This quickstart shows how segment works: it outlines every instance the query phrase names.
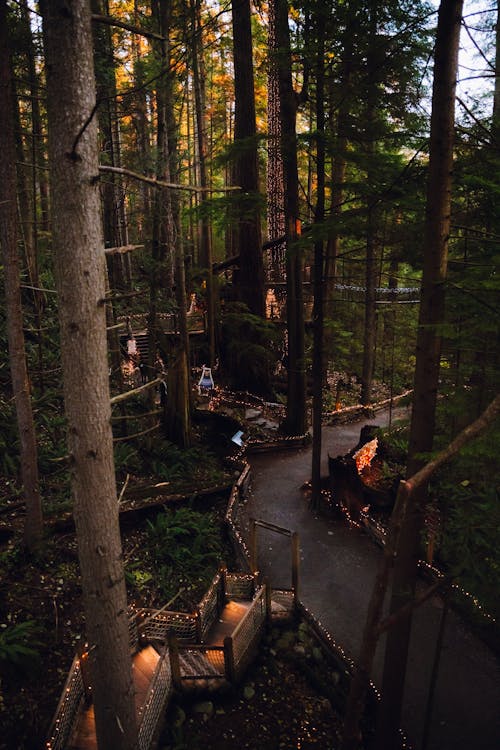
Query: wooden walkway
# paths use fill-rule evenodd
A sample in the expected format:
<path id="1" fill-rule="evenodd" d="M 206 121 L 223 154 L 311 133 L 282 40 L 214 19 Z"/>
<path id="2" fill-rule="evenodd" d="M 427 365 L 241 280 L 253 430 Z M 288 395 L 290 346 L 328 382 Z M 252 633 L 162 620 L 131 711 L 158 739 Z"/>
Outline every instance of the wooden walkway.
<path id="1" fill-rule="evenodd" d="M 242 600 L 238 601 L 229 601 L 225 606 L 218 619 L 213 625 L 207 635 L 206 641 L 208 645 L 215 646 L 222 646 L 226 637 L 232 634 L 238 624 L 243 618 L 251 605 L 251 601 Z"/>
<path id="2" fill-rule="evenodd" d="M 143 706 L 152 676 L 160 656 L 155 648 L 149 645 L 143 649 L 134 656 L 132 665 L 135 694 L 136 712 L 138 713 Z M 68 750 L 97 750 L 97 745 L 95 727 L 94 708 L 93 705 L 82 711 L 75 725 L 73 734 L 68 745 Z"/>
<path id="3" fill-rule="evenodd" d="M 205 640 L 205 646 L 210 647 L 223 646 L 225 638 L 231 634 L 251 607 L 252 601 L 235 601 L 231 600 L 226 605 L 210 629 Z M 153 674 L 159 659 L 159 654 L 152 645 L 148 645 L 136 654 L 133 659 L 133 676 L 135 692 L 136 711 L 138 716 L 144 704 Z M 71 738 L 67 746 L 68 750 L 97 750 L 95 726 L 94 709 L 92 705 L 80 713 Z M 204 677 L 221 674 L 216 667 L 220 667 L 220 651 L 207 651 L 204 656 L 192 654 L 184 654 L 181 659 L 181 672 L 185 675 L 193 675 L 197 672 Z M 226 681 L 221 679 L 221 683 Z"/>

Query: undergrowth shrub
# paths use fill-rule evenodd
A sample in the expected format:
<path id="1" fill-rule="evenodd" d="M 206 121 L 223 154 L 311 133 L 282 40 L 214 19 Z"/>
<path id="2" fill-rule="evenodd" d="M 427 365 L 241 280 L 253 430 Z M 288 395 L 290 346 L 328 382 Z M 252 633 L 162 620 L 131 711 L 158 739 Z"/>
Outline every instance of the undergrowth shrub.
<path id="1" fill-rule="evenodd" d="M 147 537 L 148 551 L 154 563 L 158 584 L 166 598 L 170 598 L 177 593 L 175 581 L 187 591 L 209 583 L 218 568 L 221 558 L 222 544 L 219 526 L 213 514 L 198 512 L 186 506 L 175 510 L 167 509 L 158 515 L 154 521 L 147 521 Z"/>

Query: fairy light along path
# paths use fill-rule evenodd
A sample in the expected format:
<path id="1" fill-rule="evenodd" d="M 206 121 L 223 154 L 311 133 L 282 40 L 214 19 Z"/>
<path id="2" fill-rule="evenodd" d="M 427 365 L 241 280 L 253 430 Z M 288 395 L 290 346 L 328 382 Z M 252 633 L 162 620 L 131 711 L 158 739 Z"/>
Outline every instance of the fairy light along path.
<path id="1" fill-rule="evenodd" d="M 316 617 L 348 659 L 355 660 L 359 650 L 368 601 L 382 551 L 363 530 L 312 512 L 303 485 L 311 476 L 311 446 L 300 449 L 248 455 L 252 477 L 251 491 L 240 520 L 242 531 L 253 517 L 298 532 L 300 539 L 300 561 L 299 592 L 304 606 Z M 492 651 L 473 634 L 456 612 L 448 611 L 427 750 L 498 750 L 500 739 L 500 666 Z M 401 727 L 416 750 L 421 750 L 424 719 L 436 639 L 444 603 L 435 595 L 414 613 L 408 672 Z M 290 586 L 290 550 L 286 540 L 262 533 L 258 540 L 258 566 L 273 588 Z M 327 458 L 346 454 L 357 444 L 363 424 L 386 425 L 389 419 L 389 411 L 381 411 L 373 419 L 326 427 L 323 431 L 322 475 L 328 475 Z M 377 650 L 373 678 L 376 686 L 380 685 L 385 640 L 382 636 Z M 404 411 L 398 410 L 391 418 L 404 417 Z"/>

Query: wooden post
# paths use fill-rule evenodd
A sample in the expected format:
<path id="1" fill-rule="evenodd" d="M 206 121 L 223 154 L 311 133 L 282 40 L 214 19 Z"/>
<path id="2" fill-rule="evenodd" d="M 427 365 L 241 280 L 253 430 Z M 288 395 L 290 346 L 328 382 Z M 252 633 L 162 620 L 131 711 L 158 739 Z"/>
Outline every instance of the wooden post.
<path id="1" fill-rule="evenodd" d="M 221 585 L 223 600 L 225 602 L 227 594 L 227 568 L 226 564 L 222 563 L 219 568 L 220 573 L 221 577 Z"/>
<path id="2" fill-rule="evenodd" d="M 85 702 L 88 707 L 92 702 L 91 673 L 89 660 L 90 654 L 87 644 L 80 644 L 77 649 L 77 655 L 79 662 L 81 675 L 84 691 Z"/>
<path id="3" fill-rule="evenodd" d="M 195 618 L 196 638 L 197 642 L 200 643 L 202 642 L 202 632 L 201 619 L 201 615 L 199 607 L 197 607 L 194 613 Z"/>
<path id="4" fill-rule="evenodd" d="M 250 526 L 249 550 L 250 554 L 250 562 L 251 572 L 254 573 L 257 569 L 257 530 L 256 532 L 257 525 L 255 519 L 251 519 Z"/>
<path id="5" fill-rule="evenodd" d="M 172 681 L 175 688 L 180 689 L 181 687 L 181 679 L 178 644 L 176 636 L 169 635 L 168 638 L 169 656 L 171 668 Z"/>
<path id="6" fill-rule="evenodd" d="M 266 614 L 266 621 L 268 626 L 270 626 L 272 621 L 272 610 L 271 591 L 271 587 L 268 579 L 266 578 L 263 584 L 265 587 L 265 592 Z"/>
<path id="7" fill-rule="evenodd" d="M 224 657 L 225 669 L 226 677 L 230 683 L 236 682 L 236 671 L 234 659 L 233 640 L 231 636 L 226 636 L 224 640 Z"/>
<path id="8" fill-rule="evenodd" d="M 299 571 L 300 553 L 299 536 L 298 532 L 293 532 L 291 536 L 292 552 L 292 585 L 294 593 L 294 603 L 297 607 L 299 594 Z"/>

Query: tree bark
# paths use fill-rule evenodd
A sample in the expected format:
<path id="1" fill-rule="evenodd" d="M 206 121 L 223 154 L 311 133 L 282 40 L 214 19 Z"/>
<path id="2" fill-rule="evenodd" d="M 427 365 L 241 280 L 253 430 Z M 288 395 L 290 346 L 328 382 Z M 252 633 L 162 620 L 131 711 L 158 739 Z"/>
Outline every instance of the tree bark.
<path id="1" fill-rule="evenodd" d="M 202 26 L 200 16 L 200 0 L 189 0 L 191 16 L 192 44 L 192 68 L 195 103 L 196 135 L 198 150 L 198 161 L 200 186 L 204 189 L 208 187 L 207 168 L 206 104 L 202 48 Z M 207 321 L 209 344 L 209 362 L 212 367 L 215 362 L 215 305 L 213 271 L 212 273 L 213 256 L 211 230 L 210 224 L 207 216 L 202 215 L 200 222 L 199 265 L 207 271 L 206 285 L 207 293 Z"/>
<path id="2" fill-rule="evenodd" d="M 495 46 L 495 75 L 494 94 L 492 120 L 492 140 L 494 145 L 498 146 L 500 139 L 500 3 L 497 7 Z"/>
<path id="3" fill-rule="evenodd" d="M 253 67 L 250 0 L 233 0 L 232 7 L 235 107 L 235 120 L 234 143 L 236 150 L 234 181 L 236 185 L 241 187 L 243 194 L 236 199 L 239 264 L 238 286 L 240 298 L 253 314 L 264 317 L 265 313 L 264 298 L 264 274 L 260 217 L 259 179 Z"/>
<path id="4" fill-rule="evenodd" d="M 439 379 L 441 344 L 440 326 L 444 321 L 445 284 L 450 223 L 454 125 L 454 112 L 460 28 L 463 4 L 462 0 L 442 0 L 439 11 L 435 55 L 430 142 L 430 155 L 424 238 L 424 261 L 416 355 L 416 364 L 407 476 L 413 476 L 422 465 L 422 454 L 432 451 L 435 423 L 435 413 Z M 377 740 L 380 750 L 392 750 L 397 744 L 412 617 L 398 623 L 390 632 L 387 639 Z M 414 596 L 424 507 L 427 497 L 425 483 L 414 493 L 401 532 L 395 564 L 390 610 L 395 612 Z"/>
<path id="5" fill-rule="evenodd" d="M 367 59 L 367 99 L 365 115 L 366 121 L 366 136 L 367 180 L 368 185 L 367 200 L 366 244 L 365 291 L 365 308 L 363 342 L 363 355 L 361 385 L 361 404 L 366 405 L 371 404 L 371 398 L 375 359 L 376 333 L 376 285 L 378 212 L 376 207 L 377 197 L 369 186 L 376 184 L 374 171 L 376 155 L 376 108 L 379 100 L 377 82 L 379 76 L 376 51 L 378 26 L 377 15 L 377 3 L 369 2 L 369 35 Z"/>
<path id="6" fill-rule="evenodd" d="M 296 99 L 292 83 L 290 39 L 288 21 L 288 3 L 284 0 L 272 0 L 275 6 L 277 47 L 276 58 L 278 71 L 281 131 L 281 153 L 284 175 L 284 203 L 286 250 L 287 312 L 288 348 L 287 383 L 287 411 L 283 428 L 287 434 L 304 434 L 306 427 L 306 386 L 304 353 L 305 341 L 304 329 L 302 251 L 298 241 L 301 233 L 299 206 L 296 123 Z"/>
<path id="7" fill-rule="evenodd" d="M 186 448 L 191 445 L 191 415 L 192 411 L 189 363 L 189 337 L 188 330 L 184 258 L 180 234 L 176 230 L 173 208 L 173 198 L 171 189 L 164 189 L 157 192 L 162 197 L 165 229 L 174 265 L 173 272 L 179 334 L 169 368 L 169 381 L 168 394 L 164 410 L 164 424 L 167 438 L 181 447 Z M 164 89 L 161 96 L 163 125 L 161 133 L 162 137 L 161 149 L 163 174 L 159 175 L 167 182 L 172 178 L 170 171 L 173 160 L 170 150 L 173 140 L 169 139 L 168 114 L 170 108 L 172 81 L 171 76 L 166 72 L 159 85 Z M 160 33 L 168 40 L 170 31 L 171 13 L 170 4 L 165 0 L 158 0 L 158 13 Z M 164 41 L 162 45 L 162 63 L 167 68 L 169 57 L 168 41 Z"/>
<path id="8" fill-rule="evenodd" d="M 313 425 L 311 491 L 311 502 L 313 507 L 319 507 L 321 492 L 321 458 L 322 436 L 322 401 L 324 374 L 324 245 L 322 237 L 318 236 L 315 240 L 314 249 L 314 272 L 313 283 L 314 291 L 313 314 L 313 362 L 312 366 L 313 392 L 312 421 Z M 325 216 L 325 122 L 324 99 L 324 80 L 325 76 L 324 63 L 326 14 L 324 6 L 320 3 L 316 10 L 316 41 L 317 45 L 316 62 L 316 158 L 317 194 L 314 221 L 318 228 L 322 226 Z"/>
<path id="9" fill-rule="evenodd" d="M 42 4 L 46 58 L 54 261 L 58 294 L 65 407 L 68 429 L 68 448 L 71 460 L 73 507 L 81 573 L 98 748 L 129 750 L 136 748 L 137 736 L 128 626 L 128 618 L 113 458 L 104 297 L 105 293 L 105 262 L 100 210 L 97 135 L 97 124 L 94 116 L 95 97 L 90 8 L 87 0 L 75 0 L 69 5 L 61 0 L 46 0 Z"/>
<path id="10" fill-rule="evenodd" d="M 270 280 L 275 281 L 281 281 L 285 275 L 285 241 L 276 242 L 280 238 L 284 238 L 285 232 L 284 201 L 284 184 L 283 163 L 280 144 L 281 140 L 281 125 L 278 64 L 278 45 L 276 15 L 276 2 L 269 2 L 268 15 L 268 36 L 267 113 L 268 136 L 267 145 L 267 176 L 266 181 L 267 193 L 267 229 L 268 239 L 277 243 L 273 247 L 267 269 Z"/>
<path id="11" fill-rule="evenodd" d="M 93 24 L 94 40 L 97 98 L 99 102 L 99 123 L 101 147 L 101 161 L 119 168 L 121 164 L 119 121 L 117 107 L 117 93 L 111 29 L 108 25 Z M 125 206 L 120 173 L 113 172 L 102 182 L 103 224 L 105 247 L 122 246 L 128 244 L 128 236 Z M 127 256 L 114 255 L 107 257 L 107 263 L 110 270 L 111 287 L 115 290 L 123 290 L 128 289 L 125 265 Z M 107 15 L 109 11 L 107 0 L 92 0 L 92 7 L 95 12 Z"/>
<path id="12" fill-rule="evenodd" d="M 20 442 L 20 467 L 26 506 L 26 516 L 24 528 L 24 541 L 28 548 L 33 549 L 41 538 L 43 521 L 39 484 L 37 447 L 31 401 L 30 387 L 26 361 L 20 286 L 20 273 L 17 241 L 18 237 L 16 175 L 16 150 L 14 130 L 13 92 L 11 87 L 9 42 L 7 24 L 7 0 L 0 0 L 0 151 L 2 155 L 0 162 L 0 241 L 4 270 L 5 299 L 7 322 L 7 332 L 12 385 Z"/>

